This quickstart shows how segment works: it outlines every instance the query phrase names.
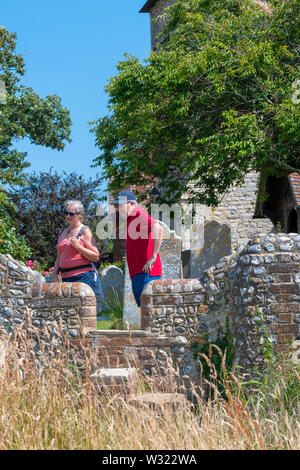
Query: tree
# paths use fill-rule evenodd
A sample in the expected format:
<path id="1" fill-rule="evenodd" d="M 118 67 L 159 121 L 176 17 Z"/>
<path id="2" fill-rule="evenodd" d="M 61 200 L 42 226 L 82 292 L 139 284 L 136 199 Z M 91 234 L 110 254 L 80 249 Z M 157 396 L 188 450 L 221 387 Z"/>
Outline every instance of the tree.
<path id="1" fill-rule="evenodd" d="M 39 97 L 33 90 L 20 84 L 20 77 L 24 75 L 25 65 L 22 56 L 15 53 L 16 43 L 16 34 L 7 32 L 4 27 L 0 27 L 0 144 L 0 183 L 19 184 L 24 180 L 23 170 L 30 165 L 26 160 L 26 153 L 18 152 L 13 146 L 14 142 L 27 136 L 32 143 L 61 150 L 65 147 L 65 141 L 70 142 L 70 131 L 71 121 L 69 111 L 61 105 L 61 99 L 55 95 L 48 96 L 44 99 Z"/>
<path id="2" fill-rule="evenodd" d="M 28 184 L 24 187 L 14 187 L 9 191 L 11 200 L 14 204 L 17 210 L 18 217 L 16 218 L 17 228 L 20 234 L 24 236 L 27 243 L 32 247 L 33 255 L 40 263 L 45 264 L 49 267 L 53 266 L 56 258 L 56 249 L 58 233 L 62 227 L 67 226 L 66 220 L 63 212 L 65 201 L 74 199 L 79 200 L 83 203 L 85 210 L 85 224 L 89 225 L 94 233 L 97 221 L 96 214 L 97 203 L 100 199 L 99 190 L 102 179 L 97 176 L 95 180 L 85 178 L 74 173 L 68 174 L 64 171 L 61 175 L 51 170 L 49 173 L 43 172 L 37 173 L 33 172 L 28 179 Z"/>
<path id="3" fill-rule="evenodd" d="M 270 2 L 273 10 L 263 8 L 249 0 L 181 0 L 168 9 L 169 22 L 164 32 L 169 38 L 142 64 L 136 57 L 128 56 L 118 64 L 118 75 L 112 78 L 106 88 L 109 98 L 110 115 L 92 123 L 97 145 L 102 153 L 95 161 L 95 166 L 103 164 L 104 174 L 110 180 L 109 189 L 114 190 L 134 184 L 144 185 L 157 176 L 164 188 L 164 200 L 179 200 L 188 187 L 191 202 L 197 200 L 209 205 L 217 205 L 220 197 L 233 184 L 241 184 L 249 171 L 257 171 L 265 178 L 270 174 L 282 175 L 300 170 L 299 157 L 300 115 L 298 102 L 293 100 L 294 86 L 299 75 L 299 33 L 300 5 L 298 0 L 274 0 Z"/>
<path id="4" fill-rule="evenodd" d="M 24 237 L 20 237 L 16 232 L 15 227 L 13 227 L 13 220 L 9 213 L 14 213 L 15 209 L 14 205 L 10 202 L 7 196 L 6 192 L 0 190 L 0 253 L 12 255 L 11 256 L 16 259 L 24 262 L 29 259 L 32 253 L 30 249 L 27 245 Z"/>
<path id="5" fill-rule="evenodd" d="M 42 99 L 30 88 L 23 86 L 20 82 L 25 70 L 25 64 L 21 55 L 16 54 L 16 34 L 8 32 L 2 25 L 0 31 L 0 253 L 9 254 L 15 258 L 24 261 L 31 255 L 31 251 L 26 244 L 24 239 L 17 234 L 14 224 L 14 209 L 7 197 L 7 193 L 2 185 L 8 186 L 14 184 L 23 185 L 26 178 L 23 170 L 30 165 L 26 160 L 26 152 L 20 152 L 13 146 L 18 140 L 27 137 L 32 143 L 63 151 L 66 142 L 70 142 L 70 131 L 71 121 L 69 111 L 61 105 L 60 97 L 53 95 Z"/>

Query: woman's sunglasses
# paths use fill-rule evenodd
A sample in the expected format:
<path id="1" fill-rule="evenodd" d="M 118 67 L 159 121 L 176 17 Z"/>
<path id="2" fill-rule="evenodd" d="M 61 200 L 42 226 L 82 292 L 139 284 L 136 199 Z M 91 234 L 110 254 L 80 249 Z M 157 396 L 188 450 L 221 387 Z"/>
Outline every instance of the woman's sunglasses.
<path id="1" fill-rule="evenodd" d="M 64 215 L 74 216 L 79 214 L 81 213 L 71 212 L 70 212 L 66 210 L 64 210 Z"/>

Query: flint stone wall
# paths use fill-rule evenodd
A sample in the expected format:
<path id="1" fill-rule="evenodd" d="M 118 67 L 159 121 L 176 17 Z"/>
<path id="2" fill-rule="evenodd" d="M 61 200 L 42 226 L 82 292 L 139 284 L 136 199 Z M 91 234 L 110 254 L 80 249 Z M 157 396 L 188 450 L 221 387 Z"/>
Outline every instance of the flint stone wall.
<path id="1" fill-rule="evenodd" d="M 294 353 L 294 359 L 298 359 L 300 351 L 300 234 L 280 234 L 268 235 L 262 234 L 253 236 L 245 247 L 236 254 L 222 258 L 219 263 L 209 268 L 200 279 L 155 280 L 148 284 L 143 291 L 141 312 L 142 316 L 142 329 L 158 335 L 167 335 L 170 339 L 172 357 L 179 368 L 181 375 L 199 376 L 198 362 L 194 361 L 192 343 L 196 340 L 201 344 L 207 341 L 214 342 L 218 335 L 224 335 L 226 321 L 228 317 L 230 331 L 233 338 L 235 354 L 235 363 L 249 370 L 254 366 L 263 364 L 262 343 L 264 335 L 262 325 L 267 327 L 269 340 L 273 346 L 274 353 L 285 351 L 291 346 L 298 349 Z"/>
<path id="2" fill-rule="evenodd" d="M 204 274 L 204 270 L 218 263 L 221 258 L 237 252 L 242 245 L 246 245 L 251 237 L 258 233 L 270 234 L 276 231 L 270 219 L 266 218 L 253 218 L 256 203 L 259 177 L 257 173 L 251 172 L 245 176 L 244 182 L 239 186 L 233 185 L 223 197 L 221 201 L 217 207 L 208 207 L 201 205 L 204 215 L 205 220 L 203 226 L 203 246 L 198 249 L 193 249 L 191 234 L 187 230 L 183 239 L 183 244 L 182 248 L 186 251 L 190 250 L 190 270 L 186 269 L 186 272 L 189 278 L 199 277 Z M 194 183 L 189 185 L 192 190 Z"/>
<path id="3" fill-rule="evenodd" d="M 0 255 L 0 324 L 8 333 L 17 325 L 28 322 L 29 317 L 34 327 L 41 328 L 46 325 L 50 327 L 53 322 L 61 323 L 63 332 L 67 333 L 70 338 L 78 338 L 91 329 L 95 329 L 97 325 L 96 314 L 96 298 L 90 287 L 82 283 L 45 283 L 43 276 L 27 267 L 24 263 L 16 261 L 9 255 Z"/>
<path id="4" fill-rule="evenodd" d="M 89 287 L 80 283 L 44 283 L 22 264 L 2 255 L 0 259 L 0 323 L 8 329 L 27 319 L 26 306 L 32 309 L 32 319 L 38 327 L 55 322 L 60 319 L 73 344 L 85 347 L 89 344 L 93 351 L 94 363 L 102 367 L 120 367 L 125 364 L 139 365 L 145 374 L 167 376 L 172 366 L 182 378 L 191 380 L 196 384 L 199 380 L 199 361 L 195 359 L 192 345 L 195 340 L 199 343 L 214 342 L 219 335 L 223 336 L 227 317 L 234 345 L 235 362 L 249 372 L 254 366 L 263 364 L 262 344 L 263 334 L 262 327 L 266 327 L 275 353 L 294 348 L 293 360 L 300 360 L 300 234 L 259 234 L 252 237 L 246 246 L 233 255 L 222 258 L 219 263 L 209 268 L 199 279 L 165 279 L 153 281 L 143 289 L 141 312 L 142 330 L 105 332 L 96 330 L 96 299 Z"/>
<path id="5" fill-rule="evenodd" d="M 218 206 L 211 209 L 211 220 L 217 221 L 220 224 L 227 224 L 231 232 L 231 236 L 232 252 L 236 252 L 239 246 L 247 244 L 250 237 L 257 233 L 268 233 L 275 232 L 273 224 L 269 218 L 257 219 L 253 218 L 256 203 L 258 186 L 259 174 L 252 172 L 245 176 L 245 181 L 239 186 L 234 184 L 224 196 Z"/>

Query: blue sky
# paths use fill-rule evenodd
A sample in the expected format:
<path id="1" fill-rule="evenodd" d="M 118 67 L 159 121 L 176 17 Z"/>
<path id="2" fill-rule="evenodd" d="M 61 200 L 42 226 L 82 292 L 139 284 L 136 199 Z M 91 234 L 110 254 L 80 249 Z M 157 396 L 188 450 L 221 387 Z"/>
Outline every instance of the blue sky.
<path id="1" fill-rule="evenodd" d="M 70 110 L 72 122 L 72 143 L 66 145 L 65 150 L 61 152 L 33 145 L 27 140 L 16 143 L 18 150 L 28 152 L 27 160 L 32 164 L 29 170 L 48 171 L 52 167 L 59 172 L 65 170 L 69 172 L 75 171 L 88 177 L 94 177 L 98 170 L 90 167 L 94 158 L 100 154 L 94 143 L 94 136 L 89 131 L 88 121 L 92 121 L 107 114 L 107 96 L 104 90 L 109 78 L 117 74 L 116 66 L 126 52 L 143 60 L 148 57 L 151 48 L 149 15 L 138 13 L 147 0 L 87 0 L 83 2 L 76 0 L 9 0 L 0 6 L 0 22 L 8 31 L 17 33 L 17 52 L 23 56 L 26 66 L 26 74 L 21 80 L 24 85 L 32 87 L 41 97 L 51 94 L 58 94 L 62 99 L 62 104 Z"/>

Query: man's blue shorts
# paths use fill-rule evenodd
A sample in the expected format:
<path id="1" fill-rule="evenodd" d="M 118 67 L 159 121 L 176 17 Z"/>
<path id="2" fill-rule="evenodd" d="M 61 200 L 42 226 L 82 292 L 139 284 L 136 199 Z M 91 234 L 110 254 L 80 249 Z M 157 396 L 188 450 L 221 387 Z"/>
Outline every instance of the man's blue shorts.
<path id="1" fill-rule="evenodd" d="M 140 301 L 141 294 L 146 284 L 153 280 L 160 279 L 163 277 L 161 276 L 152 276 L 151 277 L 149 273 L 139 273 L 134 276 L 131 280 L 132 284 L 132 289 L 137 305 L 140 307 L 141 304 Z"/>

